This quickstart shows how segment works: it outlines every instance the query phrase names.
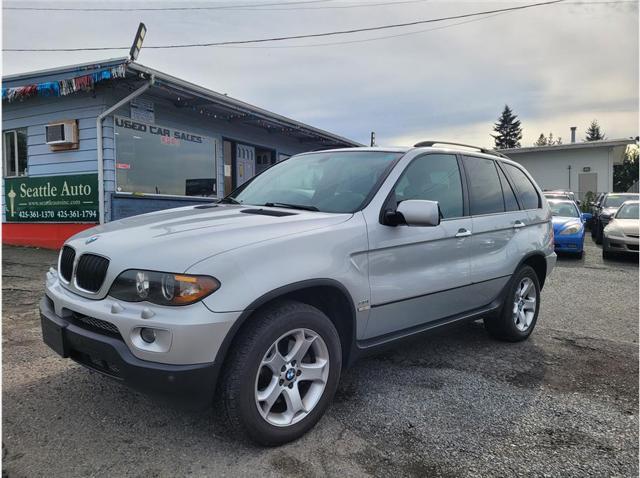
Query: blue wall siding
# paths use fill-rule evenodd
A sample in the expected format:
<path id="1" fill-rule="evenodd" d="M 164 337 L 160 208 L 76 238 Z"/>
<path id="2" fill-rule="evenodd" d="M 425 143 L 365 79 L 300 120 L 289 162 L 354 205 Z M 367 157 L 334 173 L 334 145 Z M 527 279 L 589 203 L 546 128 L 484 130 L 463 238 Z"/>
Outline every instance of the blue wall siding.
<path id="1" fill-rule="evenodd" d="M 96 126 L 96 116 L 106 108 L 104 94 L 99 91 L 94 95 L 87 91 L 64 97 L 35 97 L 12 103 L 3 102 L 2 131 L 18 128 L 26 128 L 28 137 L 27 142 L 28 156 L 27 169 L 29 177 L 91 173 L 97 172 Z M 50 122 L 64 119 L 77 119 L 79 130 L 79 149 L 75 150 L 55 152 L 51 151 L 45 140 L 45 125 Z M 4 195 L 2 193 L 2 217 L 5 221 Z M 113 134 L 111 129 L 111 143 Z"/>

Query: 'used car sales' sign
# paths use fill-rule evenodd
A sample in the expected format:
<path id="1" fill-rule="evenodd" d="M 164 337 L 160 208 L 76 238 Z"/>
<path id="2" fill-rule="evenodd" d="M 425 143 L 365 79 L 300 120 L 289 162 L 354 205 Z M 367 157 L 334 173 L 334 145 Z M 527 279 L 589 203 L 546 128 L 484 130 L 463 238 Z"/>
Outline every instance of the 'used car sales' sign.
<path id="1" fill-rule="evenodd" d="M 21 177 L 5 179 L 5 213 L 7 222 L 88 222 L 92 223 L 98 221 L 98 185 L 97 174 L 38 177 Z"/>

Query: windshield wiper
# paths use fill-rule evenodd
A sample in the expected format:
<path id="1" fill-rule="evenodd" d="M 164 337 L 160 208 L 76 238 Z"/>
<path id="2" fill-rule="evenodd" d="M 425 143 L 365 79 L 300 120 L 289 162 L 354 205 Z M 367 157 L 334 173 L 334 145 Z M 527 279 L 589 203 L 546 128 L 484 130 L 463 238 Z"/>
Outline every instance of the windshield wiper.
<path id="1" fill-rule="evenodd" d="M 269 207 L 280 207 L 284 208 L 297 209 L 311 211 L 319 211 L 318 207 L 313 206 L 293 204 L 277 202 L 267 202 L 262 206 Z"/>
<path id="2" fill-rule="evenodd" d="M 231 197 L 226 197 L 221 199 L 217 202 L 221 203 L 240 204 L 241 204 L 240 202 L 235 199 Z"/>

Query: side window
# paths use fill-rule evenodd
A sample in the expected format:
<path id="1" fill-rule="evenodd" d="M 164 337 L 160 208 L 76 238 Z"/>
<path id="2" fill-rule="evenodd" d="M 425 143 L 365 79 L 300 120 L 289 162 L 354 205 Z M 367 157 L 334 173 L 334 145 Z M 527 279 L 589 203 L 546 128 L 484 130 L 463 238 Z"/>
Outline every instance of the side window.
<path id="1" fill-rule="evenodd" d="M 512 179 L 517 190 L 519 199 L 524 209 L 535 209 L 541 206 L 538 194 L 534 186 L 524 172 L 517 167 L 506 163 L 503 164 Z"/>
<path id="2" fill-rule="evenodd" d="M 394 191 L 397 202 L 412 199 L 438 201 L 444 219 L 463 217 L 463 200 L 461 178 L 456 156 L 445 154 L 430 154 L 415 159 L 406 169 L 395 187 Z"/>
<path id="3" fill-rule="evenodd" d="M 519 210 L 519 207 L 516 198 L 515 194 L 510 184 L 502 170 L 498 166 L 498 172 L 500 180 L 502 187 L 506 211 L 515 211 Z"/>
<path id="4" fill-rule="evenodd" d="M 496 166 L 493 160 L 475 157 L 464 157 L 463 160 L 469 183 L 470 209 L 471 215 L 477 215 L 497 213 L 505 211 L 502 189 Z"/>
<path id="5" fill-rule="evenodd" d="M 4 177 L 10 177 L 23 176 L 27 174 L 27 131 L 25 127 L 18 130 L 4 131 L 2 135 L 2 147 L 4 162 L 3 167 L 4 173 Z"/>

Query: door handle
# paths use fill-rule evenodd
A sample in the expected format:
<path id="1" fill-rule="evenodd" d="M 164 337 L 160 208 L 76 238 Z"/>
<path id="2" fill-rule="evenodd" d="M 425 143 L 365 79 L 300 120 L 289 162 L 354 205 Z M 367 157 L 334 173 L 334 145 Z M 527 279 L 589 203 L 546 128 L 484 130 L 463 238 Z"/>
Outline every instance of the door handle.
<path id="1" fill-rule="evenodd" d="M 461 227 L 455 235 L 456 238 L 461 238 L 470 236 L 473 234 L 469 230 Z"/>
<path id="2" fill-rule="evenodd" d="M 513 228 L 517 229 L 520 228 L 525 227 L 525 225 L 522 221 L 518 220 L 514 222 Z"/>

